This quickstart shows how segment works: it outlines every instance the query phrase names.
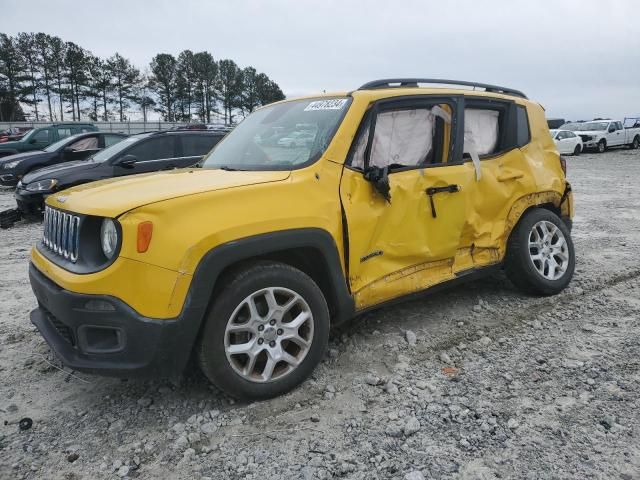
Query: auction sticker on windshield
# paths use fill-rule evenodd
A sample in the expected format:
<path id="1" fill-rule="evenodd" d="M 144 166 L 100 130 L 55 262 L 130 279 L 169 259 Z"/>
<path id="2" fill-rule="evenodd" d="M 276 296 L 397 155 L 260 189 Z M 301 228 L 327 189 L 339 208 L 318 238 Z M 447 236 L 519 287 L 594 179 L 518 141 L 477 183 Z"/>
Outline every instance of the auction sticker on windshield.
<path id="1" fill-rule="evenodd" d="M 304 111 L 327 110 L 341 110 L 346 103 L 348 99 L 330 99 L 328 100 L 322 100 L 310 102 L 304 110 Z"/>

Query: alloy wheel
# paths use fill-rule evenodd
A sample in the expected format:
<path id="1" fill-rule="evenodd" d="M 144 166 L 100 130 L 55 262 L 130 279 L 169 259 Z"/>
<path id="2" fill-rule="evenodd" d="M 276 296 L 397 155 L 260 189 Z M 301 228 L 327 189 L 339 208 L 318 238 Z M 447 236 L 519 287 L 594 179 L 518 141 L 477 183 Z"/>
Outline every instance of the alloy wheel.
<path id="1" fill-rule="evenodd" d="M 227 323 L 224 341 L 226 356 L 234 371 L 248 381 L 262 383 L 279 380 L 293 371 L 300 365 L 309 352 L 313 338 L 314 320 L 310 307 L 303 297 L 292 290 L 281 287 L 269 287 L 257 291 L 249 295 L 237 306 Z"/>
<path id="2" fill-rule="evenodd" d="M 569 264 L 569 248 L 563 233 L 556 225 L 548 221 L 544 220 L 536 223 L 531 230 L 529 237 L 529 254 L 532 262 L 535 268 L 541 276 L 548 280 L 559 280 L 565 273 Z"/>

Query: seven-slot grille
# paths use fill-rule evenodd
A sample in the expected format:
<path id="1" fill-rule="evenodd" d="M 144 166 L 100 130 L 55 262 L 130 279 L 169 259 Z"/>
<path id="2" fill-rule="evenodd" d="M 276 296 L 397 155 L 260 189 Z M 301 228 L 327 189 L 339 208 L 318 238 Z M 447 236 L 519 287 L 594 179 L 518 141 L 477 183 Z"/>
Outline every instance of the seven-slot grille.
<path id="1" fill-rule="evenodd" d="M 78 259 L 79 239 L 79 231 L 80 217 L 58 210 L 45 205 L 43 242 L 46 247 L 53 252 L 58 255 L 75 263 Z"/>

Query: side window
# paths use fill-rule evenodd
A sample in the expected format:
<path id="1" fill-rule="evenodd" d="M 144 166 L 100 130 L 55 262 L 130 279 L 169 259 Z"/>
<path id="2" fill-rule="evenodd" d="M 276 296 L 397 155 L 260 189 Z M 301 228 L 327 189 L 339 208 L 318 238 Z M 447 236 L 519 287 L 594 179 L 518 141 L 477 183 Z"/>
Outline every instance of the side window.
<path id="1" fill-rule="evenodd" d="M 62 139 L 72 135 L 71 128 L 67 127 L 61 127 L 57 128 L 57 131 L 59 139 Z"/>
<path id="2" fill-rule="evenodd" d="M 558 140 L 562 140 L 566 138 L 567 138 L 567 133 L 563 131 L 561 131 L 560 133 L 559 131 L 557 138 Z"/>
<path id="3" fill-rule="evenodd" d="M 174 154 L 175 136 L 163 136 L 161 137 L 151 138 L 131 148 L 126 154 L 136 156 L 138 162 L 153 160 L 173 158 Z"/>
<path id="4" fill-rule="evenodd" d="M 526 108 L 520 105 L 516 105 L 516 138 L 517 146 L 521 147 L 529 143 L 531 138 L 530 134 L 530 130 L 529 121 Z"/>
<path id="5" fill-rule="evenodd" d="M 202 156 L 209 152 L 219 141 L 222 137 L 211 135 L 186 135 L 181 137 L 182 147 L 182 156 L 186 157 L 197 156 Z"/>
<path id="6" fill-rule="evenodd" d="M 87 137 L 72 143 L 68 148 L 70 148 L 76 151 L 93 150 L 98 148 L 98 140 L 97 135 L 93 137 Z"/>
<path id="7" fill-rule="evenodd" d="M 451 133 L 451 121 L 452 109 L 450 105 L 444 103 L 436 105 L 417 108 L 408 108 L 384 110 L 378 113 L 375 120 L 375 129 L 372 141 L 369 165 L 382 168 L 391 166 L 398 167 L 421 167 L 432 165 L 447 163 Z M 365 151 L 369 137 L 369 125 L 361 130 L 353 151 L 351 166 L 360 169 L 364 168 Z"/>
<path id="8" fill-rule="evenodd" d="M 464 153 L 472 154 L 474 150 L 479 155 L 490 155 L 502 149 L 499 141 L 501 137 L 500 120 L 501 113 L 500 110 L 472 108 L 465 108 L 464 117 L 465 126 L 464 129 Z"/>
<path id="9" fill-rule="evenodd" d="M 80 127 L 79 131 L 82 133 L 86 133 L 94 131 L 95 130 L 89 127 Z"/>
<path id="10" fill-rule="evenodd" d="M 50 138 L 50 131 L 49 129 L 45 129 L 38 132 L 34 135 L 33 139 L 34 139 L 36 143 L 48 143 L 51 141 Z"/>
<path id="11" fill-rule="evenodd" d="M 572 132 L 566 131 L 568 132 L 565 132 L 566 139 L 567 138 L 574 138 L 575 136 L 576 135 Z"/>
<path id="12" fill-rule="evenodd" d="M 616 125 L 618 130 L 622 130 L 623 128 L 622 123 L 620 122 L 616 122 Z"/>
<path id="13" fill-rule="evenodd" d="M 105 134 L 107 135 L 104 135 L 104 140 L 105 148 L 115 144 L 119 142 L 125 138 L 125 137 L 114 135 Z"/>

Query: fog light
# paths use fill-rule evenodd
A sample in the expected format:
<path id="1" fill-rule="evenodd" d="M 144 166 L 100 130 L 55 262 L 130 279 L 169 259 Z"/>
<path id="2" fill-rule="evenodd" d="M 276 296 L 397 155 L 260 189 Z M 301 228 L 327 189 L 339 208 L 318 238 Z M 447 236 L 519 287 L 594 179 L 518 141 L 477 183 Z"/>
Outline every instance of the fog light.
<path id="1" fill-rule="evenodd" d="M 125 345 L 125 337 L 124 332 L 120 328 L 101 326 L 83 325 L 78 329 L 78 333 L 80 348 L 84 353 L 95 354 L 115 353 L 123 350 Z"/>

